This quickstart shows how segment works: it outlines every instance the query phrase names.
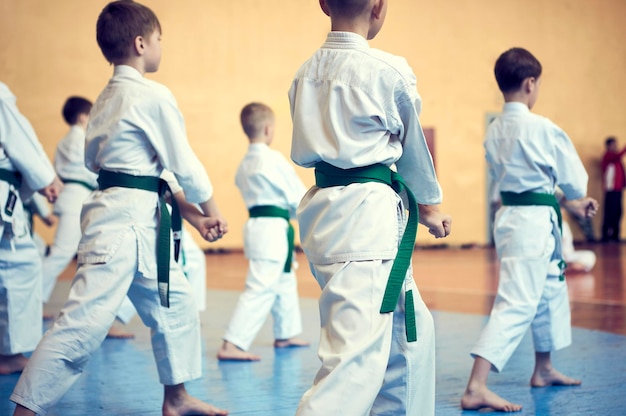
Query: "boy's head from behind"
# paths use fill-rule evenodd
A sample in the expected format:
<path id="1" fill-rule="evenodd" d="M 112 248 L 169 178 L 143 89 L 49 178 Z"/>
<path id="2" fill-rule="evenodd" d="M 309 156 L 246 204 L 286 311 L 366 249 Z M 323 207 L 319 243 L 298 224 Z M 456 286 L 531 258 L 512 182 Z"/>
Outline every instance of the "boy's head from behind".
<path id="1" fill-rule="evenodd" d="M 325 14 L 331 17 L 333 31 L 348 31 L 361 34 L 369 40 L 374 38 L 381 29 L 385 19 L 388 0 L 319 0 L 321 7 Z"/>
<path id="2" fill-rule="evenodd" d="M 243 107 L 240 114 L 240 119 L 243 130 L 251 143 L 264 143 L 269 145 L 273 139 L 275 118 L 273 112 L 269 106 L 261 103 L 253 102 Z"/>
<path id="3" fill-rule="evenodd" d="M 537 97 L 539 81 L 542 71 L 541 63 L 528 51 L 522 48 L 511 48 L 500 55 L 495 64 L 494 72 L 499 88 L 506 98 L 508 96 L 523 95 L 529 102 L 531 108 Z"/>
<path id="4" fill-rule="evenodd" d="M 63 118 L 69 126 L 77 125 L 86 125 L 92 106 L 92 102 L 85 98 L 77 96 L 70 96 L 65 102 L 62 111 Z"/>
<path id="5" fill-rule="evenodd" d="M 98 17 L 96 32 L 98 44 L 107 61 L 113 64 L 117 64 L 127 59 L 131 56 L 133 46 L 137 37 L 149 38 L 157 29 L 160 34 L 161 30 L 160 22 L 157 17 L 151 9 L 131 0 L 118 0 L 107 4 Z"/>

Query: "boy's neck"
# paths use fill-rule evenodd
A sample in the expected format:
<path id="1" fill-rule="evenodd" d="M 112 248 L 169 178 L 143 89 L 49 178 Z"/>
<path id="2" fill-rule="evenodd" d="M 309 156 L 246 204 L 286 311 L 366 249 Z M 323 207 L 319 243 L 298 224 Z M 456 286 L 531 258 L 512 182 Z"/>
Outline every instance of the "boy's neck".
<path id="1" fill-rule="evenodd" d="M 269 146 L 269 144 L 268 140 L 264 137 L 259 137 L 255 138 L 249 139 L 249 144 L 264 144 Z"/>
<path id="2" fill-rule="evenodd" d="M 504 99 L 505 103 L 518 102 L 523 104 L 530 109 L 531 108 L 530 101 L 531 103 L 530 97 L 524 94 L 520 93 L 512 93 L 510 94 L 504 94 Z"/>
<path id="3" fill-rule="evenodd" d="M 366 39 L 367 39 L 369 30 L 369 22 L 363 22 L 359 20 L 351 20 L 333 19 L 331 23 L 331 31 L 340 32 L 351 32 L 359 35 Z"/>

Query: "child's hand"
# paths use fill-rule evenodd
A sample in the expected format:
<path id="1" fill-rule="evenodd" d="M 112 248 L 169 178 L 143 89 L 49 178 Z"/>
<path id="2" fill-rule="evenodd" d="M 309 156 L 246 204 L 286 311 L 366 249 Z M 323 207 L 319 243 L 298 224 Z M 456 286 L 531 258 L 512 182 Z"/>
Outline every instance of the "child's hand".
<path id="1" fill-rule="evenodd" d="M 578 217 L 583 218 L 590 218 L 594 216 L 597 212 L 599 205 L 595 199 L 588 197 L 578 199 L 565 201 L 564 203 L 568 211 Z"/>
<path id="2" fill-rule="evenodd" d="M 206 241 L 213 242 L 223 237 L 224 234 L 228 232 L 228 227 L 226 221 L 221 218 L 211 217 L 206 217 L 199 221 L 198 230 Z"/>
<path id="3" fill-rule="evenodd" d="M 588 202 L 585 210 L 585 214 L 587 218 L 590 218 L 596 215 L 597 212 L 599 207 L 599 203 L 594 199 L 590 198 L 587 198 Z"/>
<path id="4" fill-rule="evenodd" d="M 419 205 L 419 222 L 429 228 L 429 233 L 433 235 L 437 238 L 443 238 L 449 235 L 451 231 L 451 222 L 452 220 L 450 215 L 439 212 L 438 207 L 431 205 Z"/>
<path id="5" fill-rule="evenodd" d="M 47 186 L 37 191 L 41 194 L 45 196 L 49 203 L 54 203 L 63 189 L 63 184 L 56 175 L 53 182 Z"/>

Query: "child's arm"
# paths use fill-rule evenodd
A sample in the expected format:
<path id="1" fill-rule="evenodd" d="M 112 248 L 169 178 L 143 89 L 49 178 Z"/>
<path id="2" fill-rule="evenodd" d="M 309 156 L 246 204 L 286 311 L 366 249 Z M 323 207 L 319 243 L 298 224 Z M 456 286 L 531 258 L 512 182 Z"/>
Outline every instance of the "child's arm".
<path id="1" fill-rule="evenodd" d="M 418 204 L 419 212 L 419 222 L 429 228 L 429 233 L 433 235 L 437 238 L 442 238 L 448 236 L 451 231 L 451 220 L 452 222 L 451 215 L 440 213 L 438 205 L 424 205 Z"/>

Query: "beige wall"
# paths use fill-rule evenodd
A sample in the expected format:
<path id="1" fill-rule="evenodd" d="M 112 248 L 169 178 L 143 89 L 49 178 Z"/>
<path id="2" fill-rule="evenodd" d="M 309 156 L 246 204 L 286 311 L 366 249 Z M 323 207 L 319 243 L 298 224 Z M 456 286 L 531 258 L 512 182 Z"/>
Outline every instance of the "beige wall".
<path id="1" fill-rule="evenodd" d="M 542 91 L 535 111 L 552 119 L 569 133 L 590 174 L 589 194 L 601 199 L 598 165 L 606 135 L 613 134 L 626 143 L 626 41 L 626 3 L 622 0 L 442 0 L 438 1 L 394 0 L 390 3 L 385 27 L 371 45 L 406 57 L 416 73 L 423 101 L 422 124 L 436 129 L 436 165 L 444 193 L 443 210 L 452 213 L 455 222 L 449 244 L 486 242 L 486 182 L 482 140 L 486 113 L 499 111 L 502 101 L 492 75 L 493 62 L 503 50 L 520 45 L 532 51 L 544 64 Z M 163 61 L 159 72 L 149 76 L 171 88 L 186 119 L 189 139 L 214 183 L 217 201 L 229 221 L 231 232 L 214 247 L 241 247 L 241 230 L 247 214 L 233 180 L 235 169 L 247 146 L 238 122 L 239 109 L 250 100 L 264 101 L 275 109 L 278 126 L 274 147 L 289 155 L 291 129 L 287 93 L 293 74 L 301 63 L 321 44 L 330 25 L 314 0 L 178 0 L 144 0 L 160 17 L 163 30 Z M 0 77 L 16 94 L 21 111 L 31 120 L 50 158 L 66 129 L 59 112 L 65 97 L 75 93 L 95 99 L 112 72 L 95 45 L 95 20 L 106 2 L 93 0 L 0 0 Z M 312 184 L 312 171 L 297 169 L 306 185 Z M 37 229 L 50 242 L 53 233 L 38 222 Z M 422 228 L 417 239 L 424 244 L 434 242 Z"/>

